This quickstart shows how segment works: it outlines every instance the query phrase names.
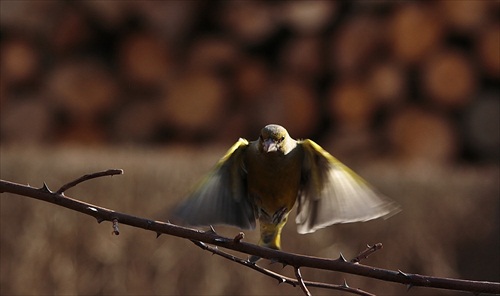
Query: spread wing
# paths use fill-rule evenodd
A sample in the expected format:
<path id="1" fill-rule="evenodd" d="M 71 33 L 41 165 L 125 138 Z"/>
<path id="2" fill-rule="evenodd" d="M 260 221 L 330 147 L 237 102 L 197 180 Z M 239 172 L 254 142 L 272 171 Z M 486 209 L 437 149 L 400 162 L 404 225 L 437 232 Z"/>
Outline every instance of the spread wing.
<path id="1" fill-rule="evenodd" d="M 299 233 L 310 233 L 335 223 L 344 223 L 365 221 L 381 217 L 389 217 L 400 211 L 399 205 L 377 192 L 363 179 L 311 140 L 297 142 L 304 152 L 304 159 L 302 188 L 298 198 L 298 209 L 296 220 Z"/>
<path id="2" fill-rule="evenodd" d="M 174 217 L 190 225 L 197 226 L 201 226 L 221 224 L 236 226 L 245 229 L 251 229 L 255 228 L 255 220 L 254 207 L 247 197 L 246 173 L 243 166 L 243 154 L 249 143 L 244 139 L 239 139 L 228 151 L 224 157 L 220 160 L 212 171 L 203 179 L 201 183 L 189 197 L 175 209 L 173 213 Z"/>

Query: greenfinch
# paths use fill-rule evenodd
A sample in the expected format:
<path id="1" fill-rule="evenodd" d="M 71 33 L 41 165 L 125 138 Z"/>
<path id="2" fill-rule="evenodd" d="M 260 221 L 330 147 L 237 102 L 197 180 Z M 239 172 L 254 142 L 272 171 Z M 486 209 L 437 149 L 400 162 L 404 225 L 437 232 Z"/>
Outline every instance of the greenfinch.
<path id="1" fill-rule="evenodd" d="M 191 226 L 204 226 L 222 224 L 235 226 L 244 229 L 254 229 L 258 218 L 260 229 L 260 238 L 259 245 L 275 249 L 281 249 L 281 232 L 295 203 L 298 203 L 296 219 L 298 233 L 311 233 L 321 228 L 337 223 L 344 223 L 362 221 L 391 216 L 399 211 L 399 205 L 377 192 L 363 179 L 311 140 L 294 140 L 282 126 L 271 124 L 262 129 L 258 140 L 250 142 L 240 138 L 227 152 L 191 195 L 174 210 L 174 216 Z M 259 257 L 252 257 L 250 261 L 256 261 Z"/>

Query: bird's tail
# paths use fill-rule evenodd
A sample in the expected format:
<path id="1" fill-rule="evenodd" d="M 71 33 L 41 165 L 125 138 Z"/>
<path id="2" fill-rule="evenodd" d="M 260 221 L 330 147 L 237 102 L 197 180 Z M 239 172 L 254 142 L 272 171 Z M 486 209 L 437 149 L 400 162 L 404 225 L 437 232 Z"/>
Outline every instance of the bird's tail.
<path id="1" fill-rule="evenodd" d="M 269 248 L 279 250 L 281 249 L 281 233 L 284 226 L 286 222 L 286 218 L 285 220 L 277 224 L 261 221 L 260 221 L 260 239 L 257 245 Z M 249 261 L 254 263 L 260 259 L 260 257 L 253 255 L 249 259 Z"/>

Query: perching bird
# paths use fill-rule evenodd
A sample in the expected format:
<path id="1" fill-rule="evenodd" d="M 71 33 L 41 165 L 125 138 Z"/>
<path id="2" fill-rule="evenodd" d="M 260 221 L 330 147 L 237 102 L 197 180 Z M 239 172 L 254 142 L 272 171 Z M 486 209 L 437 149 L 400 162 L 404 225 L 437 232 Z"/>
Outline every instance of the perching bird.
<path id="1" fill-rule="evenodd" d="M 335 223 L 344 223 L 362 221 L 391 216 L 399 211 L 399 205 L 377 192 L 364 180 L 311 140 L 295 140 L 290 137 L 286 129 L 279 125 L 269 124 L 262 129 L 258 140 L 250 142 L 240 138 L 228 151 L 187 200 L 175 209 L 174 215 L 189 225 L 200 226 L 223 224 L 235 226 L 244 229 L 254 229 L 258 218 L 260 226 L 260 238 L 259 245 L 281 250 L 281 232 L 295 203 L 298 202 L 296 219 L 298 233 L 310 233 Z M 252 261 L 256 261 L 259 257 L 253 257 Z"/>

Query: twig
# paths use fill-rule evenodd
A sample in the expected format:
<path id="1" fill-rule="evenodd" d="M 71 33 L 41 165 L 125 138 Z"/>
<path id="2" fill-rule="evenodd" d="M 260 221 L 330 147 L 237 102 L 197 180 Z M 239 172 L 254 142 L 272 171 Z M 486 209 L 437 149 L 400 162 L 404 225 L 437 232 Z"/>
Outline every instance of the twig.
<path id="1" fill-rule="evenodd" d="M 287 283 L 293 285 L 291 286 L 296 286 L 295 281 L 286 279 L 288 278 L 286 277 L 274 272 L 261 267 L 247 260 L 245 260 L 220 250 L 215 246 L 210 246 L 202 242 L 194 240 L 191 240 L 194 244 L 201 248 L 214 254 L 230 260 L 250 268 L 255 270 L 263 274 L 271 277 L 275 279 L 280 283 Z"/>
<path id="2" fill-rule="evenodd" d="M 226 252 L 222 251 L 216 247 L 210 246 L 202 242 L 198 241 L 192 240 L 193 243 L 204 250 L 211 252 L 211 253 L 222 257 L 243 265 L 272 278 L 276 279 L 280 284 L 283 283 L 289 284 L 295 287 L 300 283 L 297 280 L 277 273 L 262 267 L 258 265 L 247 260 L 242 259 L 236 256 L 230 254 Z M 358 295 L 365 296 L 373 296 L 375 295 L 360 289 L 350 287 L 345 284 L 339 285 L 310 281 L 303 281 L 306 286 L 329 289 L 342 291 L 347 292 Z"/>
<path id="3" fill-rule="evenodd" d="M 353 263 L 358 263 L 362 260 L 368 258 L 368 256 L 380 249 L 384 248 L 383 247 L 382 243 L 377 243 L 372 246 L 368 245 L 367 244 L 367 249 L 366 249 L 360 253 L 354 258 L 349 261 Z"/>
<path id="4" fill-rule="evenodd" d="M 152 231 L 158 233 L 167 234 L 192 240 L 200 241 L 244 253 L 249 254 L 276 261 L 286 265 L 306 267 L 349 273 L 381 280 L 401 283 L 405 285 L 429 287 L 452 290 L 469 291 L 479 293 L 495 293 L 500 294 L 500 283 L 494 282 L 466 280 L 436 277 L 400 272 L 348 262 L 342 257 L 336 260 L 306 256 L 285 252 L 263 247 L 241 241 L 239 242 L 214 234 L 175 225 L 134 216 L 118 212 L 78 200 L 50 191 L 45 184 L 42 188 L 36 188 L 11 182 L 0 180 L 0 192 L 8 192 L 41 200 L 83 213 L 96 218 L 98 222 L 116 220 L 123 224 Z"/>
<path id="5" fill-rule="evenodd" d="M 108 170 L 94 173 L 90 174 L 87 174 L 77 179 L 65 184 L 58 189 L 55 193 L 60 194 L 62 194 L 69 189 L 85 181 L 96 178 L 106 176 L 118 175 L 123 174 L 123 170 L 121 169 L 110 169 Z"/>
<path id="6" fill-rule="evenodd" d="M 295 274 L 300 287 L 306 296 L 311 296 L 311 294 L 309 290 L 307 288 L 305 284 L 300 271 L 300 267 L 294 267 Z"/>

